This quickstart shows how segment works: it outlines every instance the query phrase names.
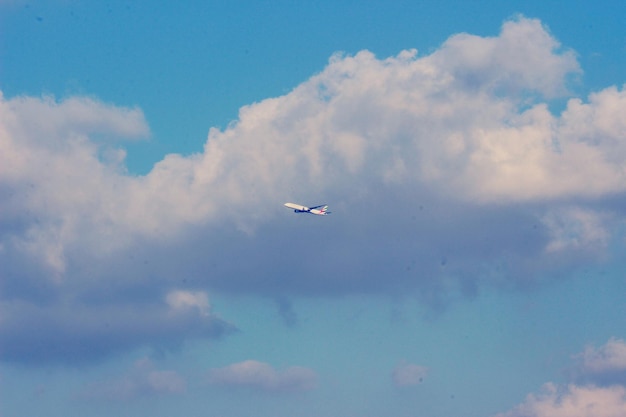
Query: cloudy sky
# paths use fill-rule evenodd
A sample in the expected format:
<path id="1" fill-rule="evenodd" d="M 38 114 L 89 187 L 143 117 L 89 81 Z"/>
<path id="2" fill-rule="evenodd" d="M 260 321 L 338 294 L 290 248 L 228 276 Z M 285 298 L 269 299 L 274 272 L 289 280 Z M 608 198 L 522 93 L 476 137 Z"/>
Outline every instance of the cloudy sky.
<path id="1" fill-rule="evenodd" d="M 150 2 L 54 0 L 0 0 L 0 417 L 70 417 L 124 416 L 258 417 L 623 417 L 626 413 L 626 7 L 621 1 L 400 1 Z M 282 206 L 286 202 L 330 205 L 331 216 L 296 214 Z"/>

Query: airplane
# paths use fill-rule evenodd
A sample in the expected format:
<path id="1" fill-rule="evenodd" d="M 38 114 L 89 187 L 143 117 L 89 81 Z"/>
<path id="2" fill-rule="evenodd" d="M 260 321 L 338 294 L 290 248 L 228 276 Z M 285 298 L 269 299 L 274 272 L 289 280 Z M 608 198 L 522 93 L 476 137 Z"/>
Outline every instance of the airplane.
<path id="1" fill-rule="evenodd" d="M 293 203 L 285 203 L 284 206 L 294 210 L 294 212 L 299 213 L 308 213 L 318 215 L 326 215 L 332 212 L 327 211 L 328 207 L 327 205 L 322 205 L 311 207 L 311 208 L 297 204 Z"/>

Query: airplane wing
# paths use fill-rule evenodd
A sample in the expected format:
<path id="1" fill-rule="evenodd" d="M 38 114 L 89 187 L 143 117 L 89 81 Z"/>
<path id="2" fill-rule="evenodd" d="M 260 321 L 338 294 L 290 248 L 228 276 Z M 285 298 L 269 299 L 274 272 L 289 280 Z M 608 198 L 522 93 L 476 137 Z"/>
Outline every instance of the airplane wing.
<path id="1" fill-rule="evenodd" d="M 317 215 L 325 215 L 330 214 L 330 211 L 328 211 L 328 206 L 326 205 L 320 205 L 322 206 L 317 206 L 310 209 L 309 212 L 309 213 Z"/>
<path id="2" fill-rule="evenodd" d="M 307 207 L 299 204 L 291 203 L 285 203 L 284 206 L 295 210 L 297 211 L 304 212 L 309 210 L 311 209 Z"/>

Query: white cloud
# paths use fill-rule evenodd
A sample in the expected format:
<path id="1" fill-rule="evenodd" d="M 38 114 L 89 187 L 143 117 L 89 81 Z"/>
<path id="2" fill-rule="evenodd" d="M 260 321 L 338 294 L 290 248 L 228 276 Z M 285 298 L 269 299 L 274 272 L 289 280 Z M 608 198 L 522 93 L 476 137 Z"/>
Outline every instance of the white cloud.
<path id="1" fill-rule="evenodd" d="M 599 348 L 589 346 L 581 353 L 575 356 L 576 364 L 571 370 L 570 375 L 576 383 L 561 387 L 552 383 L 545 384 L 539 394 L 529 394 L 524 402 L 506 413 L 498 414 L 497 417 L 616 417 L 626 415 L 626 341 L 612 337 L 607 343 Z"/>
<path id="2" fill-rule="evenodd" d="M 572 51 L 561 51 L 557 42 L 538 21 L 521 18 L 504 24 L 501 35 L 492 38 L 464 35 L 453 36 L 434 54 L 419 58 L 414 51 L 403 51 L 395 57 L 379 60 L 371 52 L 363 51 L 353 56 L 334 56 L 326 69 L 284 96 L 267 100 L 242 108 L 237 122 L 224 131 L 212 130 L 203 154 L 191 160 L 173 156 L 160 163 L 148 178 L 177 196 L 179 214 L 196 221 L 229 211 L 241 214 L 238 208 L 261 203 L 263 199 L 281 195 L 277 191 L 294 187 L 293 174 L 297 173 L 299 185 L 320 192 L 344 189 L 348 184 L 405 182 L 444 189 L 450 198 L 481 202 L 542 200 L 574 195 L 595 196 L 624 190 L 623 149 L 625 94 L 613 87 L 590 96 L 588 104 L 573 98 L 561 117 L 553 115 L 544 102 L 526 96 L 529 92 L 545 98 L 564 92 L 568 74 L 580 72 Z M 580 116 L 585 118 L 585 139 L 579 133 Z M 586 136 L 602 138 L 602 143 L 587 140 Z M 211 188 L 210 196 L 201 193 Z"/>
<path id="3" fill-rule="evenodd" d="M 463 84 L 461 88 L 488 88 L 509 93 L 518 93 L 525 90 L 535 90 L 549 97 L 561 95 L 566 92 L 566 75 L 580 71 L 575 55 L 572 51 L 565 51 L 559 54 L 560 44 L 538 20 L 521 18 L 516 20 L 505 22 L 498 38 L 487 38 L 466 34 L 455 35 L 446 42 L 441 49 L 431 57 L 440 69 L 448 69 L 456 82 Z"/>
<path id="4" fill-rule="evenodd" d="M 75 137 L 95 134 L 104 135 L 109 138 L 121 137 L 128 138 L 139 138 L 149 136 L 149 130 L 142 111 L 136 108 L 122 108 L 106 104 L 91 98 L 83 97 L 71 97 L 61 102 L 56 101 L 53 97 L 45 96 L 41 99 L 32 97 L 22 96 L 7 101 L 3 98 L 4 121 L 13 129 L 15 134 L 37 141 L 41 144 L 49 147 L 62 146 L 62 140 L 68 137 Z M 36 119 L 28 118 L 34 115 L 38 115 Z"/>
<path id="5" fill-rule="evenodd" d="M 177 395 L 186 392 L 187 383 L 185 379 L 175 371 L 167 370 L 157 370 L 151 360 L 146 357 L 135 362 L 133 368 L 122 376 L 114 379 L 96 382 L 89 385 L 81 392 L 81 397 L 87 399 L 94 399 L 114 401 L 128 401 L 133 400 L 139 397 L 150 396 Z"/>
<path id="6" fill-rule="evenodd" d="M 85 98 L 71 98 L 60 103 L 48 98 L 19 97 L 7 100 L 0 96 L 0 188 L 4 221 L 11 226 L 3 239 L 6 245 L 31 254 L 33 260 L 50 269 L 53 276 L 58 278 L 64 275 L 67 249 L 71 244 L 86 245 L 95 251 L 109 250 L 128 238 L 121 231 L 125 226 L 123 210 L 128 204 L 128 188 L 133 179 L 124 175 L 123 162 L 124 151 L 114 148 L 112 139 L 99 142 L 95 136 L 120 137 L 143 137 L 149 132 L 141 110 L 118 108 Z"/>
<path id="7" fill-rule="evenodd" d="M 583 368 L 591 372 L 603 372 L 613 370 L 626 370 L 626 342 L 623 340 L 615 338 L 611 338 L 606 344 L 598 349 L 592 346 L 587 347 L 579 357 L 582 361 Z"/>
<path id="8" fill-rule="evenodd" d="M 392 380 L 395 386 L 401 387 L 417 385 L 423 382 L 428 373 L 428 368 L 422 366 L 404 362 L 402 362 L 392 371 Z"/>
<path id="9" fill-rule="evenodd" d="M 530 394 L 523 403 L 506 413 L 497 415 L 497 417 L 620 417 L 626 415 L 626 389 L 622 386 L 614 386 L 606 388 L 591 386 L 582 387 L 574 385 L 570 385 L 560 391 L 554 384 L 546 384 L 540 394 Z"/>
<path id="10" fill-rule="evenodd" d="M 175 310 L 182 310 L 190 308 L 195 308 L 203 315 L 208 315 L 210 307 L 207 294 L 202 291 L 190 292 L 192 291 L 175 290 L 167 294 L 166 299 L 167 302 L 170 307 Z"/>
<path id="11" fill-rule="evenodd" d="M 576 366 L 572 369 L 572 373 L 575 379 L 582 382 L 605 386 L 608 385 L 619 384 L 626 385 L 626 343 L 623 339 L 611 338 L 606 344 L 598 348 L 591 346 L 586 347 L 583 352 L 575 356 L 576 362 Z"/>
<path id="12" fill-rule="evenodd" d="M 263 391 L 283 392 L 286 391 L 307 391 L 315 388 L 317 384 L 317 375 L 312 369 L 297 366 L 293 366 L 281 371 L 275 370 L 271 365 L 253 360 L 248 360 L 230 365 L 223 368 L 213 369 L 209 371 L 209 381 L 213 384 L 231 387 L 237 387 L 250 388 Z"/>
<path id="13" fill-rule="evenodd" d="M 546 226 L 551 237 L 551 241 L 547 245 L 546 250 L 550 252 L 556 252 L 566 250 L 579 250 L 589 252 L 596 252 L 603 249 L 608 245 L 610 238 L 610 234 L 605 225 L 606 220 L 601 213 L 591 210 L 574 207 L 550 211 L 542 220 Z"/>

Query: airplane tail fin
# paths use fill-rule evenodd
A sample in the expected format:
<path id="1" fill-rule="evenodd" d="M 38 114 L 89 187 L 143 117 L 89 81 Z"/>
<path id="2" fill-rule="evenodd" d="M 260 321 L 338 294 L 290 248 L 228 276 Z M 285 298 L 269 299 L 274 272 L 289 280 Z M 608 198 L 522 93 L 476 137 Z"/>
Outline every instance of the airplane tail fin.
<path id="1" fill-rule="evenodd" d="M 323 213 L 322 214 L 329 214 L 332 212 L 328 211 L 328 207 L 329 206 L 325 205 L 319 210 Z"/>

